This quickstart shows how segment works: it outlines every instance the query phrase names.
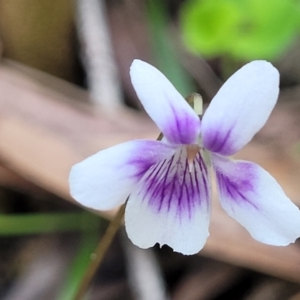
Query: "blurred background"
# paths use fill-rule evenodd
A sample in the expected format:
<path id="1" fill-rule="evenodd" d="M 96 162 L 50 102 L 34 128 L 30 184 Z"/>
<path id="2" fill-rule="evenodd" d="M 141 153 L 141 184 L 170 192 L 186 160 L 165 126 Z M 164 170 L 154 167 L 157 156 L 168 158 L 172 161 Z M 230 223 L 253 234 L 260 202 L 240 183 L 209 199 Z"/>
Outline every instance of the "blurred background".
<path id="1" fill-rule="evenodd" d="M 135 0 L 52 0 L 0 0 L 0 299 L 8 300 L 73 299 L 90 261 L 94 259 L 93 253 L 114 212 L 90 212 L 78 206 L 69 196 L 68 173 L 73 164 L 102 149 L 135 138 L 156 138 L 159 131 L 143 111 L 130 82 L 129 69 L 133 59 L 138 58 L 153 64 L 163 72 L 185 97 L 193 92 L 201 93 L 206 106 L 227 78 L 240 67 L 251 60 L 262 59 L 270 61 L 279 69 L 281 76 L 281 91 L 279 101 L 267 124 L 237 156 L 259 163 L 278 180 L 287 194 L 296 204 L 300 204 L 300 2 L 296 0 L 151 0 L 147 1 Z M 186 256 L 175 253 L 168 247 L 140 250 L 132 245 L 121 228 L 106 255 L 90 286 L 86 299 L 197 300 L 207 299 L 284 300 L 300 300 L 300 247 L 298 242 L 286 247 L 266 246 L 251 239 L 247 232 L 225 214 L 215 200 L 210 230 L 211 235 L 205 247 L 198 255 Z"/>

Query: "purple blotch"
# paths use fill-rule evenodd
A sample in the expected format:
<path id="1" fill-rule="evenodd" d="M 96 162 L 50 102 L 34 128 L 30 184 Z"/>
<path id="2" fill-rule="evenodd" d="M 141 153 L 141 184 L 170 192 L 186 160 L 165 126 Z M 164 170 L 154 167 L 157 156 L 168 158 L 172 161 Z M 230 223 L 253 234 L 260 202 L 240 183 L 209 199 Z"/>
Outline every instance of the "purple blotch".
<path id="1" fill-rule="evenodd" d="M 132 159 L 126 163 L 126 166 L 131 165 L 135 166 L 137 172 L 135 172 L 133 176 L 137 178 L 138 180 L 142 178 L 144 175 L 156 162 L 157 161 L 145 158 L 134 158 Z"/>
<path id="2" fill-rule="evenodd" d="M 172 113 L 173 117 L 172 124 L 168 126 L 166 132 L 166 136 L 170 138 L 170 141 L 179 144 L 191 144 L 195 142 L 198 133 L 200 122 L 200 118 L 199 120 L 197 116 L 195 118 L 184 111 L 180 112 L 177 110 L 171 105 L 170 106 Z"/>
<path id="3" fill-rule="evenodd" d="M 235 124 L 232 124 L 230 128 L 226 128 L 226 132 L 225 130 L 221 128 L 219 129 L 213 128 L 206 133 L 203 138 L 204 146 L 208 149 L 213 152 L 218 153 L 225 155 L 231 155 L 234 151 L 232 143 L 231 135 L 234 128 Z"/>
<path id="4" fill-rule="evenodd" d="M 216 170 L 216 175 L 219 188 L 221 195 L 222 195 L 240 205 L 246 203 L 258 210 L 259 209 L 257 205 L 251 201 L 247 195 L 250 191 L 252 194 L 255 190 L 251 181 L 252 178 L 244 178 L 247 173 L 235 175 L 234 177 L 223 173 L 219 170 Z M 246 167 L 248 166 L 243 166 Z"/>
<path id="5" fill-rule="evenodd" d="M 135 171 L 132 174 L 132 176 L 139 180 L 143 177 L 146 172 L 153 166 L 157 164 L 160 160 L 162 160 L 166 157 L 168 153 L 168 149 L 164 148 L 169 146 L 164 145 L 163 144 L 161 149 L 155 141 L 153 145 L 151 141 L 148 143 L 144 143 L 138 150 L 138 151 L 137 155 L 133 155 L 123 166 L 124 167 L 132 166 Z M 170 148 L 170 155 L 171 155 L 173 151 L 171 147 Z M 120 168 L 122 167 L 121 165 Z"/>

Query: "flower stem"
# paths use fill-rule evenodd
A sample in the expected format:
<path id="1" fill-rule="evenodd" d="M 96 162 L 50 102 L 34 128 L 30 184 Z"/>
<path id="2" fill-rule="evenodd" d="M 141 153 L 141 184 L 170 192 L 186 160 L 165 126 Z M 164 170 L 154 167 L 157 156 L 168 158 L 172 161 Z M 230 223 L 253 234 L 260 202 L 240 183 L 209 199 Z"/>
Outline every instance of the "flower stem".
<path id="1" fill-rule="evenodd" d="M 76 294 L 73 300 L 81 300 L 85 294 L 95 273 L 96 272 L 104 257 L 104 256 L 112 242 L 123 220 L 125 210 L 126 202 L 119 209 L 115 216 L 111 221 L 104 235 L 100 241 L 93 255 L 96 258 L 91 261 L 87 269 L 82 281 Z"/>

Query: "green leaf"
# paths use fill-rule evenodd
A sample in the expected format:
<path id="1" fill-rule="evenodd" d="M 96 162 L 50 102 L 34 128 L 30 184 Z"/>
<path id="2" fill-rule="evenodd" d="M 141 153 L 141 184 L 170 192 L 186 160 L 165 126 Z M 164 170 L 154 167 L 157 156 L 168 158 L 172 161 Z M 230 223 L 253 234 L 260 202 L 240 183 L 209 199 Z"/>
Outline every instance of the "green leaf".
<path id="1" fill-rule="evenodd" d="M 175 51 L 170 36 L 167 31 L 167 26 L 168 22 L 167 11 L 165 6 L 165 2 L 160 0 L 148 0 L 148 18 L 151 36 L 152 48 L 155 59 L 157 63 L 157 66 L 172 83 L 181 94 L 185 96 L 189 94 L 195 89 L 188 75 L 179 62 L 179 60 Z"/>
<path id="2" fill-rule="evenodd" d="M 299 6 L 296 1 L 290 0 L 190 0 L 183 6 L 181 16 L 184 39 L 186 43 L 194 52 L 199 53 L 207 57 L 226 56 L 230 56 L 239 60 L 266 59 L 272 60 L 280 56 L 294 40 L 299 30 L 300 18 Z"/>
<path id="3" fill-rule="evenodd" d="M 207 57 L 212 57 L 222 55 L 229 51 L 230 47 L 230 44 L 234 42 L 236 34 L 236 25 L 240 20 L 241 17 L 239 9 L 235 2 L 226 0 L 215 0 L 201 1 L 195 0 L 186 2 L 182 9 L 181 16 L 183 35 L 184 40 L 193 52 L 200 53 Z"/>
<path id="4" fill-rule="evenodd" d="M 84 232 L 80 246 L 74 259 L 71 267 L 68 273 L 67 279 L 59 295 L 58 300 L 72 300 L 75 296 L 86 272 L 88 266 L 91 260 L 91 256 L 96 248 L 99 241 L 99 232 L 95 231 Z"/>
<path id="5" fill-rule="evenodd" d="M 99 217 L 87 212 L 81 212 L 79 213 L 46 213 L 24 214 L 17 214 L 13 215 L 7 214 L 0 214 L 0 235 L 4 236 L 21 235 L 48 233 L 59 232 L 80 231 L 91 230 L 99 227 Z"/>
<path id="6" fill-rule="evenodd" d="M 284 50 L 292 43 L 298 31 L 300 13 L 297 6 L 292 1 L 286 0 L 267 0 L 263 1 L 259 0 L 248 0 L 246 7 L 242 10 L 244 23 L 247 24 L 246 30 L 240 30 L 240 31 L 236 38 L 235 47 L 232 47 L 231 51 L 233 55 L 238 58 L 254 59 L 259 58 L 269 59 L 271 60 L 279 57 Z"/>

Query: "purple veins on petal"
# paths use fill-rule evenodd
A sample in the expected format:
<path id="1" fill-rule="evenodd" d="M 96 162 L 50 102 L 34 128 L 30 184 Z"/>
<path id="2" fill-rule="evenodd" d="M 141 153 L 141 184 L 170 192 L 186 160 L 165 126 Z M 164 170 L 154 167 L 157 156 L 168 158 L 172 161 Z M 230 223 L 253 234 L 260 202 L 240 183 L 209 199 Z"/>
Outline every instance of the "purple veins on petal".
<path id="1" fill-rule="evenodd" d="M 216 169 L 216 175 L 219 191 L 221 195 L 224 199 L 228 199 L 228 201 L 232 201 L 238 204 L 247 204 L 251 205 L 254 209 L 259 209 L 257 205 L 253 201 L 249 200 L 248 193 L 253 193 L 254 189 L 253 182 L 253 178 L 246 178 L 243 175 L 243 168 L 248 168 L 249 166 L 247 164 L 243 165 L 241 164 L 238 170 L 236 170 L 236 174 L 227 174 L 217 168 Z"/>
<path id="2" fill-rule="evenodd" d="M 203 137 L 203 142 L 206 149 L 208 149 L 213 152 L 222 154 L 223 155 L 231 155 L 234 150 L 234 146 L 230 138 L 233 129 L 233 125 L 231 128 L 226 129 L 226 132 L 220 128 L 221 129 L 212 129 L 206 133 Z"/>
<path id="3" fill-rule="evenodd" d="M 171 146 L 159 141 L 143 141 L 140 146 L 137 153 L 132 153 L 132 157 L 126 161 L 124 165 L 119 167 L 133 167 L 136 171 L 132 175 L 138 182 L 149 169 L 160 161 L 171 156 L 174 152 L 174 147 Z M 119 154 L 122 155 L 122 153 Z"/>
<path id="4" fill-rule="evenodd" d="M 142 178 L 142 177 L 146 172 L 148 170 L 153 166 L 154 162 L 150 161 L 152 160 L 141 158 L 134 158 L 126 163 L 128 164 L 126 165 L 133 165 L 137 167 L 138 173 L 137 171 L 134 175 L 138 180 Z"/>
<path id="5" fill-rule="evenodd" d="M 209 191 L 208 190 L 208 178 L 207 169 L 199 152 L 196 156 L 193 162 L 193 170 L 189 171 L 189 164 L 185 147 L 181 147 L 173 156 L 151 167 L 141 180 L 143 187 L 138 194 L 143 200 L 148 202 L 149 206 L 158 213 L 163 212 L 167 212 L 175 209 L 177 216 L 181 219 L 182 217 L 190 219 L 193 215 L 193 208 L 197 205 L 203 205 L 208 206 Z"/>
<path id="6" fill-rule="evenodd" d="M 200 173 L 198 174 L 197 168 L 196 170 L 196 174 L 195 178 L 197 182 L 198 178 L 202 178 L 203 180 L 203 182 L 202 183 L 205 193 L 207 200 L 210 196 L 210 194 L 209 187 L 210 189 L 209 182 L 206 180 L 203 179 L 207 178 L 209 176 L 207 167 L 200 153 L 198 153 L 195 158 L 199 166 Z M 205 178 L 204 176 L 201 176 L 201 174 L 205 174 Z M 199 188 L 199 184 L 195 185 Z M 198 191 L 199 193 L 201 192 L 199 191 Z"/>
<path id="7" fill-rule="evenodd" d="M 166 135 L 169 141 L 178 144 L 191 144 L 195 143 L 200 131 L 200 119 L 191 118 L 186 112 L 177 111 L 170 103 L 170 107 L 173 112 L 174 118 L 173 125 L 171 121 L 168 128 L 166 128 Z"/>

